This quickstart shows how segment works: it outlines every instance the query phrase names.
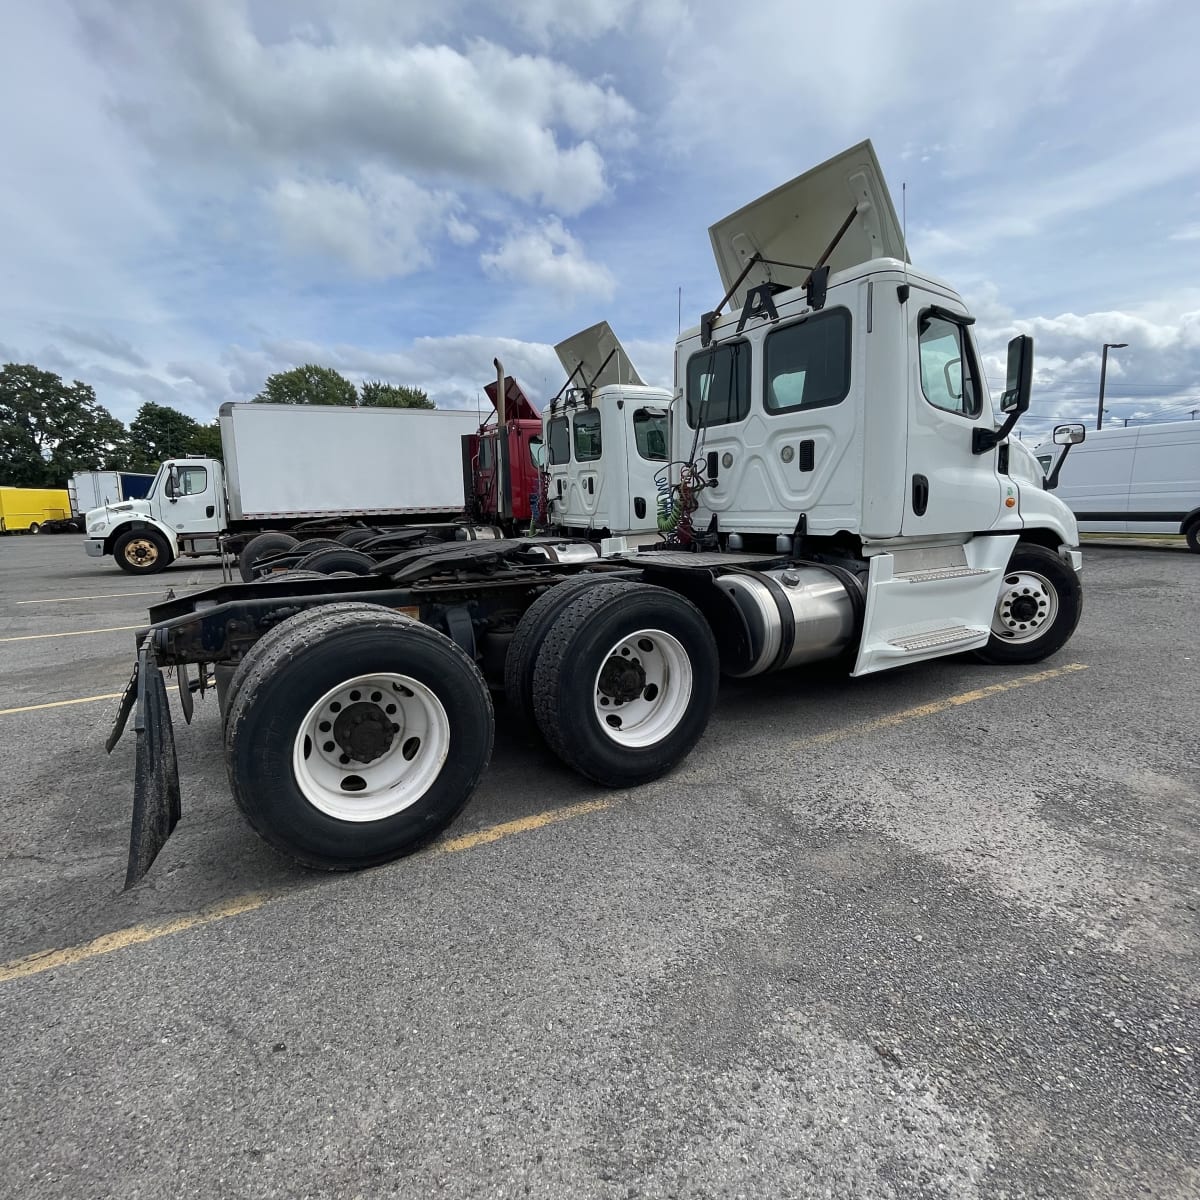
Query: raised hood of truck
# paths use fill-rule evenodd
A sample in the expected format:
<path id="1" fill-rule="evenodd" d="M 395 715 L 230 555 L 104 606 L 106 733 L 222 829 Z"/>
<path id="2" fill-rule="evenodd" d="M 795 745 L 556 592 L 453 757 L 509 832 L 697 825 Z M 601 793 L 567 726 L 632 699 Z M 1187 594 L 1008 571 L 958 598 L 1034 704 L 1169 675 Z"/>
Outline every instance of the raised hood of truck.
<path id="1" fill-rule="evenodd" d="M 582 366 L 572 380 L 572 386 L 589 385 L 598 389 L 612 384 L 645 385 L 607 321 L 602 321 L 557 344 L 555 349 L 564 370 L 569 376 Z"/>
<path id="2" fill-rule="evenodd" d="M 541 417 L 538 409 L 526 395 L 512 376 L 505 376 L 505 420 L 529 420 L 540 421 Z M 497 407 L 497 383 L 493 382 L 485 385 L 485 392 L 494 409 Z"/>
<path id="3" fill-rule="evenodd" d="M 755 252 L 772 263 L 756 263 L 729 300 L 735 310 L 743 306 L 749 289 L 771 282 L 790 288 L 801 285 L 853 210 L 856 214 L 827 262 L 834 273 L 883 256 L 907 260 L 902 230 L 872 144 L 867 139 L 757 199 L 710 227 L 710 238 L 724 289 L 731 289 Z"/>

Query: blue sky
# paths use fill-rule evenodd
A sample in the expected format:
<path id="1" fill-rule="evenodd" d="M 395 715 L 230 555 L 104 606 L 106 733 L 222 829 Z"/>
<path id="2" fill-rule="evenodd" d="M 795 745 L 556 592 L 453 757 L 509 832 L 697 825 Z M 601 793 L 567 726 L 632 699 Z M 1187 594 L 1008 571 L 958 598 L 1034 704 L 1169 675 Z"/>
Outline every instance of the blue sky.
<path id="1" fill-rule="evenodd" d="M 686 327 L 722 294 L 706 233 L 710 223 L 863 137 L 872 137 L 898 206 L 904 182 L 913 262 L 952 281 L 973 308 L 995 386 L 1004 344 L 1017 329 L 1035 334 L 1038 368 L 1026 436 L 1042 433 L 1057 417 L 1094 416 L 1102 342 L 1129 342 L 1109 357 L 1108 417 L 1187 416 L 1200 402 L 1200 106 L 1193 86 L 1200 6 L 1180 0 L 1000 0 L 990 5 L 934 0 L 863 0 L 846 6 L 775 0 L 745 6 L 678 0 L 511 0 L 503 7 L 466 0 L 46 0 L 8 8 L 0 51 L 0 126 L 8 179 L 0 193 L 0 355 L 87 380 L 113 413 L 128 421 L 146 398 L 175 405 L 204 420 L 225 400 L 252 398 L 268 373 L 306 361 L 425 388 L 439 404 L 474 406 L 497 353 L 536 397 L 554 393 L 562 379 L 551 344 L 596 320 L 609 319 L 647 380 L 669 384 L 680 287 Z"/>

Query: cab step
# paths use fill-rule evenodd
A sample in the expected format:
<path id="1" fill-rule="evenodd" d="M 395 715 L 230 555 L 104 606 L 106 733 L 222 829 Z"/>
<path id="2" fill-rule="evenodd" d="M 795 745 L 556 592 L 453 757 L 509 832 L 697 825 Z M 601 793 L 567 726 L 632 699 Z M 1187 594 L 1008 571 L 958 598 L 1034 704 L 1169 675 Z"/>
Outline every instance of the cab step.
<path id="1" fill-rule="evenodd" d="M 973 568 L 965 566 L 955 566 L 951 567 L 941 567 L 894 574 L 893 579 L 914 584 L 990 574 L 989 569 L 983 568 Z"/>
<path id="2" fill-rule="evenodd" d="M 963 625 L 956 625 L 930 631 L 912 634 L 890 640 L 888 644 L 906 653 L 917 653 L 937 648 L 942 649 L 950 647 L 957 643 L 970 644 L 978 644 L 979 639 L 987 635 L 989 630 Z"/>

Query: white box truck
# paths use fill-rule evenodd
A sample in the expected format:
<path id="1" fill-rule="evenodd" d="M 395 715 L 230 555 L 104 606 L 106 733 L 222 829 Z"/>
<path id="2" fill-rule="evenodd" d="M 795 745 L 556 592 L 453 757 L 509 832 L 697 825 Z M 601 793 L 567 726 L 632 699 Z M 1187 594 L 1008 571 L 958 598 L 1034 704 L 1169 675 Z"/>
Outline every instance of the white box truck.
<path id="1" fill-rule="evenodd" d="M 1184 534 L 1192 551 L 1200 554 L 1200 421 L 1178 421 L 1125 427 L 1109 427 L 1089 434 L 1085 443 L 1074 450 L 1060 472 L 1057 490 L 1060 498 L 1072 509 L 1083 533 L 1157 533 Z M 1044 469 L 1048 472 L 1055 447 L 1048 441 L 1034 450 Z"/>
<path id="2" fill-rule="evenodd" d="M 95 508 L 87 513 L 85 550 L 90 557 L 113 556 L 122 570 L 140 574 L 156 573 L 178 557 L 241 553 L 253 539 L 269 531 L 327 537 L 359 520 L 381 526 L 457 520 L 463 510 L 460 436 L 477 431 L 479 416 L 470 411 L 227 403 L 219 411 L 223 461 L 201 457 L 172 458 L 162 463 L 145 498 Z"/>

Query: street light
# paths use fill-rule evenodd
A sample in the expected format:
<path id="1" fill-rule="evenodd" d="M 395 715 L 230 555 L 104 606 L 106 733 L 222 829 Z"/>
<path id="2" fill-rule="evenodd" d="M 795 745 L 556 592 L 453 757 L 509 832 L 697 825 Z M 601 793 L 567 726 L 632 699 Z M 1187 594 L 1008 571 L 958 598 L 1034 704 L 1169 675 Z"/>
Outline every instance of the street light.
<path id="1" fill-rule="evenodd" d="M 1100 432 L 1102 428 L 1107 359 L 1109 349 L 1120 348 L 1125 348 L 1128 343 L 1104 343 L 1102 354 L 1102 367 L 1100 379 L 1100 386 L 1096 429 Z"/>

